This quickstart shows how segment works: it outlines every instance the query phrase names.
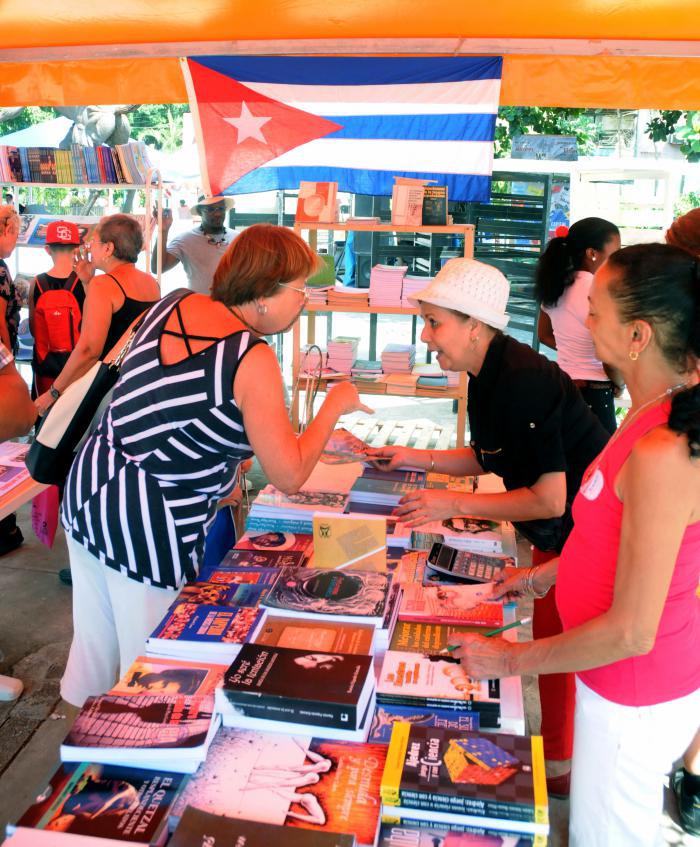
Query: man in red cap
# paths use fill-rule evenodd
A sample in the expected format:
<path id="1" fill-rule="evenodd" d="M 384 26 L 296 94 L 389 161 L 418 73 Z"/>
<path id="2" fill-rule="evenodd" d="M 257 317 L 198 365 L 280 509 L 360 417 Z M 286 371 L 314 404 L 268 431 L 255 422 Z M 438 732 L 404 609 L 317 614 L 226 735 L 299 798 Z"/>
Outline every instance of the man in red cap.
<path id="1" fill-rule="evenodd" d="M 35 341 L 33 362 L 34 378 L 33 396 L 38 396 L 50 389 L 55 379 L 63 368 L 78 339 L 85 294 L 83 286 L 74 269 L 77 248 L 81 245 L 81 237 L 78 227 L 72 222 L 59 220 L 50 222 L 46 229 L 45 248 L 52 261 L 52 266 L 48 272 L 40 274 L 33 280 L 29 294 L 29 325 Z"/>

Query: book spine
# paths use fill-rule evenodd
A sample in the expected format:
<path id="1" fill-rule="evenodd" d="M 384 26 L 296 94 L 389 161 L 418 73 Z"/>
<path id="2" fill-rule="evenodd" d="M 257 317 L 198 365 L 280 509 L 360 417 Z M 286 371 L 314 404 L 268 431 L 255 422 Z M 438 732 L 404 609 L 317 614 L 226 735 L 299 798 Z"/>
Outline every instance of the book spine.
<path id="1" fill-rule="evenodd" d="M 312 530 L 312 523 L 310 519 L 309 521 L 256 517 L 249 517 L 246 523 L 246 532 L 266 532 L 270 531 L 287 532 L 291 532 L 297 534 L 311 534 Z"/>
<path id="2" fill-rule="evenodd" d="M 470 797 L 462 795 L 457 796 L 443 793 L 413 790 L 400 787 L 399 792 L 399 805 L 405 808 L 413 808 L 426 811 L 458 815 L 473 815 L 531 823 L 535 823 L 534 805 L 512 802 L 496 799 L 488 799 L 481 797 Z"/>
<path id="3" fill-rule="evenodd" d="M 314 701 L 267 695 L 252 695 L 246 692 L 233 691 L 224 687 L 223 691 L 229 703 L 246 716 L 292 723 L 297 723 L 341 729 L 357 729 L 359 718 L 356 704 L 321 703 Z"/>
<path id="4" fill-rule="evenodd" d="M 407 706 L 412 708 L 429 710 L 436 709 L 448 710 L 458 712 L 475 712 L 479 714 L 481 728 L 498 728 L 500 724 L 500 703 L 481 703 L 477 701 L 466 701 L 437 698 L 426 696 L 422 697 L 397 695 L 377 692 L 377 702 L 381 704 Z"/>

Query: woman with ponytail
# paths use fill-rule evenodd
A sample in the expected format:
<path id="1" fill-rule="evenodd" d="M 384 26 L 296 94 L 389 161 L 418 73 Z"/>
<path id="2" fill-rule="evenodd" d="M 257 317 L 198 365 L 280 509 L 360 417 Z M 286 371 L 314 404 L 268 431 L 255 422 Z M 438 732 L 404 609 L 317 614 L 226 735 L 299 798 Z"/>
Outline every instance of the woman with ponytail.
<path id="1" fill-rule="evenodd" d="M 511 569 L 494 596 L 522 595 L 530 585 L 540 594 L 556 583 L 556 601 L 565 631 L 560 635 L 520 644 L 473 635 L 459 636 L 462 645 L 456 653 L 470 677 L 487 678 L 520 674 L 576 672 L 576 703 L 570 813 L 570 847 L 652 847 L 656 842 L 665 775 L 696 733 L 700 709 L 700 608 L 696 595 L 700 569 L 700 263 L 692 254 L 670 245 L 652 244 L 627 247 L 613 254 L 595 276 L 590 295 L 589 327 L 598 357 L 621 371 L 633 402 L 625 420 L 586 472 L 573 506 L 574 526 L 559 558 L 528 570 Z"/>
<path id="2" fill-rule="evenodd" d="M 538 262 L 535 279 L 535 293 L 541 307 L 538 329 L 539 341 L 558 351 L 558 363 L 579 388 L 586 401 L 608 432 L 613 433 L 616 427 L 614 397 L 622 387 L 619 376 L 604 366 L 596 355 L 590 334 L 585 324 L 588 308 L 588 297 L 594 274 L 608 256 L 620 247 L 619 229 L 612 222 L 596 217 L 587 217 L 573 224 L 570 228 L 559 227 L 555 238 L 550 241 Z"/>

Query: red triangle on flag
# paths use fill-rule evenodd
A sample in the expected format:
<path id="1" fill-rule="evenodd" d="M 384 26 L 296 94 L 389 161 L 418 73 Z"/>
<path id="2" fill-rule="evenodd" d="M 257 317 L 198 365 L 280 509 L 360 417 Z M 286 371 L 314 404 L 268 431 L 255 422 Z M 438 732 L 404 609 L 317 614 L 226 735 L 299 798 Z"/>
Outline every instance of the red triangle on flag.
<path id="1" fill-rule="evenodd" d="M 187 61 L 196 97 L 210 186 L 213 194 L 219 194 L 242 176 L 287 151 L 340 129 L 341 125 L 267 97 L 227 76 L 189 59 Z"/>

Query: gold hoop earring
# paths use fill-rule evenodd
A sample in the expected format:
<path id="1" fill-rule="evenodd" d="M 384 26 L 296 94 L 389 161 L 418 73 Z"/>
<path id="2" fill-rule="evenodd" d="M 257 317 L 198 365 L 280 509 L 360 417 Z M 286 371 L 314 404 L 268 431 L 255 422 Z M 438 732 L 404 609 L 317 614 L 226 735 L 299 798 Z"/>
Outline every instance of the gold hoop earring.
<path id="1" fill-rule="evenodd" d="M 639 357 L 639 352 L 635 350 L 630 350 L 628 356 L 629 354 L 629 359 L 633 361 L 637 361 Z"/>

